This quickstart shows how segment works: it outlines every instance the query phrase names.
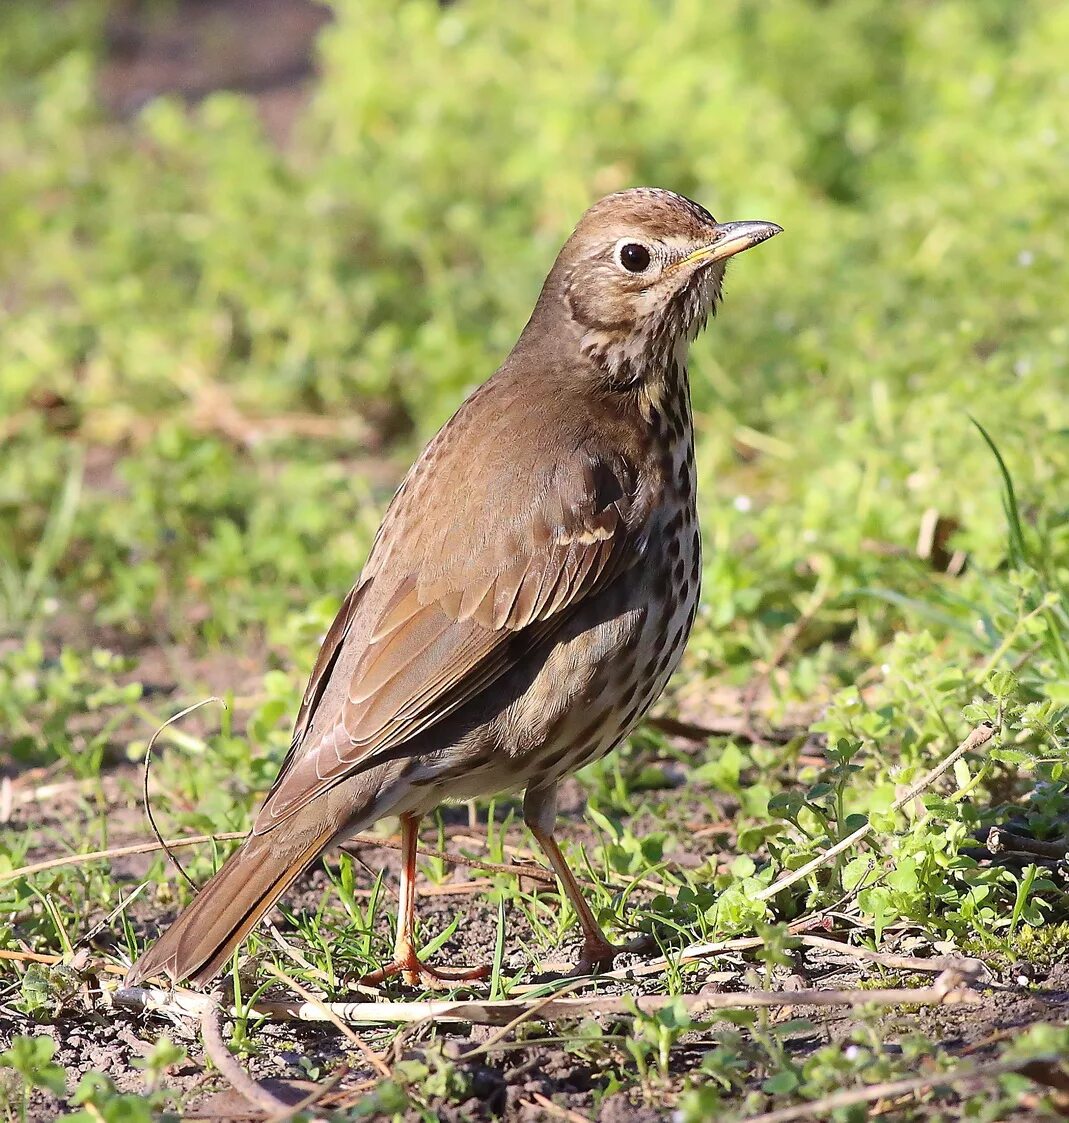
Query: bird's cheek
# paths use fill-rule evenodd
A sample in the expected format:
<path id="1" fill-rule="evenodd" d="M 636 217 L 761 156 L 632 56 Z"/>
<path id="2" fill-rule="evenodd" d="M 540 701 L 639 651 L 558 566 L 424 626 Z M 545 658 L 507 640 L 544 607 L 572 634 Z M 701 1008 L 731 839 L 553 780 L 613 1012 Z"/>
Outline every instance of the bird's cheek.
<path id="1" fill-rule="evenodd" d="M 660 285 L 653 285 L 636 293 L 633 298 L 633 318 L 637 321 L 641 321 L 660 311 L 667 302 L 670 294 L 666 293 Z"/>
<path id="2" fill-rule="evenodd" d="M 567 300 L 573 318 L 584 327 L 602 330 L 621 330 L 634 323 L 635 317 L 634 299 L 632 294 L 622 292 L 615 287 L 590 284 L 574 284 L 568 289 Z"/>

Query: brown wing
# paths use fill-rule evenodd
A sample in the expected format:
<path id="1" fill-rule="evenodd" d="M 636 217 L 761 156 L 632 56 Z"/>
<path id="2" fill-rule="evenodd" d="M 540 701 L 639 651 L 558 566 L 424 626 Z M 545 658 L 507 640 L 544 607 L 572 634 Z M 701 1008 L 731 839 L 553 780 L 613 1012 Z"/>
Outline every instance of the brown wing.
<path id="1" fill-rule="evenodd" d="M 443 539 L 435 533 L 436 523 L 423 530 L 424 548 L 394 551 L 390 539 L 395 535 L 420 534 L 419 509 L 434 500 L 420 489 L 417 471 L 401 489 L 385 521 L 360 584 L 349 594 L 323 644 L 299 715 L 292 750 L 256 821 L 259 833 L 277 825 L 335 783 L 386 758 L 404 754 L 406 743 L 474 697 L 517 663 L 526 651 L 557 629 L 572 609 L 640 557 L 645 504 L 637 501 L 635 473 L 622 457 L 604 457 L 582 446 L 544 480 L 528 476 L 526 501 L 485 520 L 471 506 L 486 507 L 481 496 L 464 505 Z M 366 601 L 387 567 L 396 579 L 392 593 L 376 607 L 362 631 L 364 644 L 335 723 L 312 743 L 306 739 L 327 684 Z M 398 578 L 395 571 L 403 556 L 418 563 Z M 483 532 L 484 522 L 501 529 Z"/>

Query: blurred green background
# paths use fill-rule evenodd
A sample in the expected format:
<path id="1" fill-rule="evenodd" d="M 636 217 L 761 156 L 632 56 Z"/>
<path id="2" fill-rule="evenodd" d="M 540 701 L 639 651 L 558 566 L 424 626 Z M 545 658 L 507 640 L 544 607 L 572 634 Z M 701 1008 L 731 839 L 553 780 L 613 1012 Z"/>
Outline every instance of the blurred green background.
<path id="1" fill-rule="evenodd" d="M 337 2 L 322 11 L 314 67 L 284 128 L 265 117 L 257 89 L 152 97 L 115 75 L 124 25 L 201 28 L 196 66 L 227 73 L 231 4 L 5 0 L 0 39 L 0 621 L 7 634 L 134 651 L 149 645 L 263 650 L 280 666 L 306 665 L 327 617 L 357 572 L 390 490 L 419 444 L 508 353 L 562 239 L 596 196 L 633 184 L 657 184 L 694 196 L 721 218 L 771 218 L 786 228 L 776 243 L 732 266 L 723 314 L 693 350 L 692 379 L 699 428 L 708 629 L 694 641 L 704 670 L 743 676 L 815 589 L 849 607 L 831 623 L 848 642 L 832 685 L 874 662 L 900 629 L 922 625 L 993 651 L 1003 634 L 984 622 L 990 579 L 1009 557 L 998 467 L 967 415 L 987 427 L 1011 471 L 1045 589 L 1064 579 L 1069 358 L 1064 229 L 1069 193 L 1069 6 L 1048 1 L 550 0 L 525 5 Z M 953 583 L 910 555 L 927 509 L 959 524 L 952 546 L 968 552 L 970 571 Z M 238 28 L 247 39 L 289 34 L 278 3 Z M 825 659 L 804 689 L 830 673 Z"/>

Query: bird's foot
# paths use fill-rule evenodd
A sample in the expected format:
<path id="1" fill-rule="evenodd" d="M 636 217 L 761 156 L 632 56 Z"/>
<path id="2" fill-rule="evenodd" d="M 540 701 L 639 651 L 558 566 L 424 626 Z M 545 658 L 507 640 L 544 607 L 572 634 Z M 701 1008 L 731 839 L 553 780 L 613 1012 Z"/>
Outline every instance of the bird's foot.
<path id="1" fill-rule="evenodd" d="M 374 986 L 400 973 L 405 983 L 412 986 L 422 986 L 426 989 L 448 989 L 459 984 L 481 980 L 489 975 L 490 969 L 486 966 L 445 970 L 432 967 L 420 960 L 414 950 L 395 957 L 390 963 L 359 979 L 358 984 L 365 986 Z"/>
<path id="2" fill-rule="evenodd" d="M 603 937 L 599 939 L 588 939 L 584 944 L 580 959 L 569 975 L 573 977 L 580 977 L 597 973 L 598 971 L 611 969 L 615 958 L 622 954 L 649 954 L 657 949 L 656 941 L 649 935 L 641 935 L 623 944 L 614 944 Z"/>

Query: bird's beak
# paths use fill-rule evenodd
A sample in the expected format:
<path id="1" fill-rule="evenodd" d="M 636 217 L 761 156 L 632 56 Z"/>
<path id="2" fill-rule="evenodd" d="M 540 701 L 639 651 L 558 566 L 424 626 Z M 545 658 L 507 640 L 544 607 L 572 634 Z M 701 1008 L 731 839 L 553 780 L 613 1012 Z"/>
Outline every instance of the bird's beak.
<path id="1" fill-rule="evenodd" d="M 777 224 L 761 221 L 738 221 L 719 224 L 715 226 L 716 236 L 711 242 L 688 255 L 680 264 L 707 264 L 720 261 L 753 247 L 782 232 L 782 228 Z"/>

